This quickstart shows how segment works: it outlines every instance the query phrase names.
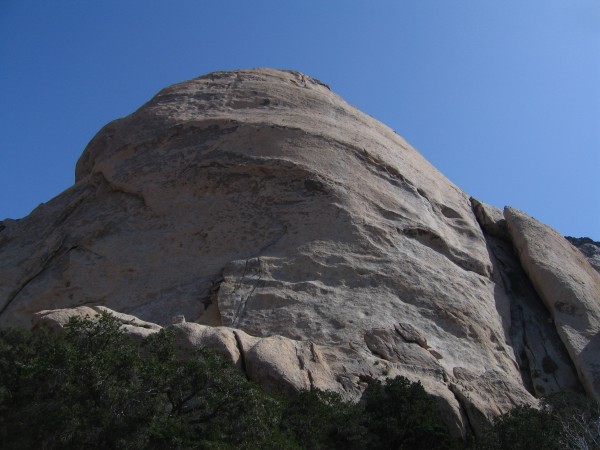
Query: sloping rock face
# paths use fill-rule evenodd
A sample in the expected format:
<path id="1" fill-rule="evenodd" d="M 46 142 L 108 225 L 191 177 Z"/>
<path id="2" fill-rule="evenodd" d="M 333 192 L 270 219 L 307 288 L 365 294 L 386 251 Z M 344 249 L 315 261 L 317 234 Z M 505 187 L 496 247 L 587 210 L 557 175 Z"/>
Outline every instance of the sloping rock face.
<path id="1" fill-rule="evenodd" d="M 260 69 L 214 73 L 166 88 L 131 115 L 108 124 L 91 141 L 77 164 L 75 185 L 19 222 L 5 220 L 0 236 L 0 326 L 26 326 L 35 311 L 101 305 L 162 325 L 178 314 L 195 323 L 198 339 L 228 339 L 226 349 L 241 332 L 263 343 L 252 346 L 245 363 L 248 372 L 264 370 L 263 378 L 292 380 L 287 385 L 310 386 L 308 372 L 288 373 L 294 351 L 308 366 L 315 354 L 308 342 L 318 346 L 319 384 L 350 398 L 358 399 L 369 380 L 401 375 L 420 382 L 438 398 L 456 435 L 520 404 L 536 404 L 534 394 L 564 388 L 579 389 L 578 377 L 559 334 L 546 321 L 547 312 L 515 255 L 503 216 L 486 205 L 473 202 L 392 130 L 347 104 L 320 82 L 297 72 Z M 254 361 L 271 361 L 270 369 L 252 369 Z"/>
<path id="2" fill-rule="evenodd" d="M 521 263 L 511 240 L 503 213 L 500 209 L 482 203 L 472 197 L 473 209 L 485 235 L 494 268 L 493 279 L 496 284 L 495 297 L 498 310 L 502 312 L 504 322 L 521 374 L 523 385 L 538 396 L 565 389 L 577 391 L 581 389 L 578 375 L 566 349 L 554 326 L 550 312 L 544 305 Z"/>
<path id="3" fill-rule="evenodd" d="M 529 216 L 515 209 L 506 207 L 505 214 L 508 228 L 522 264 L 551 314 L 555 325 L 579 373 L 583 385 L 589 395 L 600 401 L 600 273 L 594 270 L 582 253 L 552 229 Z"/>

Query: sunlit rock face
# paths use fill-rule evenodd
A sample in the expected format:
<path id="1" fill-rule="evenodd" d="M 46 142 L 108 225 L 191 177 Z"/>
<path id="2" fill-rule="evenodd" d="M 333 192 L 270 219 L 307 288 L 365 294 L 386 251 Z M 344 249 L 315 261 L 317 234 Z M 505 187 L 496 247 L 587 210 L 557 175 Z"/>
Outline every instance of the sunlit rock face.
<path id="1" fill-rule="evenodd" d="M 449 181 L 391 129 L 346 103 L 324 84 L 299 72 L 260 69 L 213 73 L 166 88 L 131 115 L 108 124 L 92 139 L 77 164 L 75 185 L 19 221 L 4 221 L 0 233 L 0 326 L 27 326 L 33 314 L 41 310 L 101 305 L 164 326 L 176 314 L 204 326 L 238 330 L 253 338 L 273 338 L 257 350 L 257 358 L 274 359 L 273 367 L 289 367 L 292 349 L 310 359 L 310 342 L 319 347 L 319 364 L 327 368 L 327 387 L 356 400 L 370 380 L 400 375 L 419 381 L 440 400 L 448 422 L 457 436 L 520 404 L 536 404 L 535 394 L 564 388 L 580 389 L 577 373 L 547 310 L 520 264 L 501 212 L 474 200 Z"/>
<path id="2" fill-rule="evenodd" d="M 587 393 L 594 398 L 600 399 L 600 274 L 591 265 L 581 252 L 555 231 L 522 212 L 512 208 L 505 208 L 505 215 L 509 231 L 522 264 L 551 314 L 557 330 L 569 353 Z"/>

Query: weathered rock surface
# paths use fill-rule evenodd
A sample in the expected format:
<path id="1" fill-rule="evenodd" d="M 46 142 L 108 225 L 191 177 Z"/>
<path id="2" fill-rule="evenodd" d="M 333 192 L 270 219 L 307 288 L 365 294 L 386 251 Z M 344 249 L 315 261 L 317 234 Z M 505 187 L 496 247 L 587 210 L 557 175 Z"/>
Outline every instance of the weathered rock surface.
<path id="1" fill-rule="evenodd" d="M 583 254 L 572 245 L 562 236 L 552 229 L 529 216 L 515 209 L 507 207 L 504 212 L 509 232 L 523 266 L 528 275 L 552 316 L 556 328 L 569 353 L 587 393 L 595 398 L 600 400 L 600 274 L 593 269 Z"/>
<path id="2" fill-rule="evenodd" d="M 522 267 L 509 236 L 506 221 L 501 210 L 472 198 L 473 208 L 485 234 L 493 265 L 492 278 L 497 286 L 494 293 L 497 308 L 501 315 L 506 334 L 511 342 L 524 387 L 539 396 L 561 390 L 582 391 L 577 373 L 567 351 L 552 322 L 551 316 Z"/>
<path id="3" fill-rule="evenodd" d="M 498 210 L 473 200 L 448 180 L 392 130 L 347 104 L 324 84 L 297 72 L 262 69 L 214 73 L 166 88 L 133 114 L 108 124 L 91 141 L 77 164 L 75 185 L 18 222 L 6 220 L 0 233 L 0 326 L 26 326 L 32 314 L 42 310 L 102 305 L 166 327 L 173 316 L 182 315 L 189 321 L 170 325 L 189 346 L 213 344 L 250 375 L 296 388 L 315 386 L 336 390 L 348 398 L 358 398 L 369 380 L 401 375 L 420 380 L 440 401 L 456 435 L 520 403 L 536 404 L 534 394 L 567 387 L 577 389 L 579 382 L 561 338 L 567 336 L 547 323 L 548 314 L 513 251 L 505 220 Z M 472 374 L 460 381 L 454 373 Z"/>
<path id="4" fill-rule="evenodd" d="M 320 349 L 315 343 L 296 341 L 276 335 L 263 338 L 251 336 L 241 330 L 224 327 L 214 327 L 188 322 L 183 322 L 166 326 L 173 334 L 173 342 L 176 350 L 181 358 L 193 358 L 198 350 L 205 348 L 212 349 L 232 362 L 235 367 L 245 372 L 248 378 L 272 392 L 289 392 L 309 389 L 336 390 L 337 384 Z M 122 323 L 122 330 L 137 341 L 161 330 L 161 326 L 140 320 L 132 316 L 116 312 L 104 307 L 82 307 L 41 311 L 33 315 L 32 322 L 33 328 L 45 327 L 58 332 L 62 331 L 72 317 L 94 319 L 102 313 L 110 314 Z"/>

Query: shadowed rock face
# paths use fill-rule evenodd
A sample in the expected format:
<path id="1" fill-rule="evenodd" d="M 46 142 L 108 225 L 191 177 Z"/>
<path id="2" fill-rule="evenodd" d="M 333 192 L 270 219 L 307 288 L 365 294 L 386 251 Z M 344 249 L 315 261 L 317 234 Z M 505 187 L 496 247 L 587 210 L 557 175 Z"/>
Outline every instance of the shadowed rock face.
<path id="1" fill-rule="evenodd" d="M 600 242 L 596 242 L 589 238 L 582 238 L 568 237 L 567 235 L 566 239 L 573 245 L 581 251 L 586 257 L 592 266 L 596 271 L 600 273 Z"/>
<path id="2" fill-rule="evenodd" d="M 439 398 L 456 435 L 520 403 L 535 404 L 536 385 L 548 389 L 579 388 L 575 371 L 556 330 L 535 315 L 548 314 L 516 259 L 502 214 L 483 204 L 477 209 L 466 194 L 458 189 L 392 130 L 347 104 L 322 83 L 298 72 L 259 69 L 214 73 L 166 88 L 133 114 L 108 124 L 91 141 L 77 164 L 75 185 L 19 222 L 5 221 L 0 232 L 0 326 L 26 326 L 36 311 L 98 304 L 163 326 L 175 314 L 208 327 L 223 326 L 266 341 L 249 353 L 259 360 L 274 359 L 269 384 L 289 365 L 291 350 L 310 355 L 308 341 L 319 346 L 319 360 L 327 370 L 327 386 L 350 398 L 358 398 L 368 380 L 399 375 L 418 381 Z M 532 375 L 546 355 L 553 355 L 557 367 L 539 384 Z M 540 338 L 526 338 L 514 328 L 533 321 Z M 517 300 L 510 280 L 524 285 Z M 549 344 L 542 352 L 540 339 Z"/>
<path id="3" fill-rule="evenodd" d="M 576 367 L 585 390 L 592 397 L 600 400 L 600 275 L 589 263 L 583 254 L 563 237 L 549 227 L 515 209 L 506 207 L 505 215 L 509 231 L 523 266 L 551 314 L 557 330 Z"/>

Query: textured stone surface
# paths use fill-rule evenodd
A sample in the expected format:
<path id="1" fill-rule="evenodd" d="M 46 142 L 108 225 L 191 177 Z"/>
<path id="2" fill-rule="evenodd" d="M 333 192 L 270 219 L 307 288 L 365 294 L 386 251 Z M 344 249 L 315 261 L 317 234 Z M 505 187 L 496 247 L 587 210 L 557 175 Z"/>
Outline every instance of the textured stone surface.
<path id="1" fill-rule="evenodd" d="M 275 335 L 263 338 L 251 336 L 240 330 L 224 327 L 214 327 L 187 322 L 169 325 L 166 329 L 173 333 L 173 343 L 180 358 L 194 358 L 198 350 L 205 348 L 212 349 L 232 362 L 235 367 L 245 372 L 248 378 L 272 392 L 291 392 L 309 389 L 336 390 L 338 386 L 324 356 L 318 346 L 312 342 L 295 341 L 281 336 Z M 60 332 L 72 317 L 95 319 L 102 313 L 110 314 L 123 323 L 123 332 L 138 341 L 163 328 L 155 324 L 142 321 L 132 316 L 116 312 L 105 307 L 93 307 L 81 307 L 42 311 L 33 315 L 32 328 L 45 327 Z"/>
<path id="2" fill-rule="evenodd" d="M 497 308 L 501 315 L 505 333 L 511 343 L 521 375 L 523 386 L 538 396 L 561 390 L 582 391 L 578 376 L 568 353 L 555 328 L 549 311 L 545 308 L 534 287 L 522 267 L 509 236 L 502 210 L 472 199 L 474 209 L 484 231 L 493 266 L 492 278 L 497 285 L 494 293 Z"/>
<path id="3" fill-rule="evenodd" d="M 238 368 L 242 369 L 242 358 L 235 335 L 233 330 L 225 327 L 212 327 L 194 323 L 186 322 L 169 325 L 167 328 L 173 332 L 174 344 L 181 357 L 194 357 L 194 352 L 201 348 L 207 347 L 214 350 L 229 360 Z"/>
<path id="4" fill-rule="evenodd" d="M 469 198 L 392 130 L 347 104 L 322 83 L 298 72 L 261 69 L 213 73 L 164 89 L 133 114 L 106 125 L 87 146 L 77 165 L 75 185 L 18 222 L 6 220 L 0 233 L 0 326 L 26 325 L 33 314 L 41 310 L 101 305 L 165 326 L 181 315 L 170 327 L 177 331 L 182 348 L 213 344 L 248 373 L 265 380 L 280 380 L 290 388 L 318 386 L 338 391 L 346 398 L 358 399 L 370 380 L 400 375 L 419 381 L 438 397 L 455 434 L 463 434 L 476 417 L 486 420 L 518 403 L 535 404 L 534 393 L 578 386 L 572 364 L 555 329 L 547 324 L 547 314 L 513 252 L 500 211 Z M 479 401 L 467 401 L 468 381 L 457 381 L 454 369 L 472 374 Z M 545 360 L 552 371 L 534 381 Z"/>
<path id="5" fill-rule="evenodd" d="M 475 215 L 484 233 L 493 237 L 505 240 L 508 238 L 506 226 L 506 222 L 504 218 L 502 210 L 482 202 L 472 197 L 470 198 Z"/>
<path id="6" fill-rule="evenodd" d="M 596 271 L 600 272 L 600 242 L 594 241 L 589 238 L 582 238 L 568 237 L 567 235 L 566 239 L 572 244 L 576 247 L 585 255 L 592 266 Z"/>
<path id="7" fill-rule="evenodd" d="M 72 317 L 87 319 L 94 319 L 103 314 L 109 314 L 113 316 L 122 323 L 122 328 L 124 332 L 136 340 L 140 341 L 153 333 L 155 333 L 161 329 L 159 325 L 141 320 L 133 316 L 117 312 L 103 306 L 79 306 L 81 307 L 59 309 L 55 310 L 44 310 L 34 314 L 31 320 L 33 328 L 46 327 L 55 331 L 61 331 Z"/>
<path id="8" fill-rule="evenodd" d="M 68 323 L 71 317 L 75 317 L 84 319 L 88 318 L 93 319 L 98 315 L 98 312 L 90 307 L 82 306 L 82 307 L 51 310 L 42 310 L 32 316 L 31 321 L 33 328 L 47 328 L 56 331 L 62 330 Z"/>
<path id="9" fill-rule="evenodd" d="M 523 267 L 552 316 L 555 326 L 577 369 L 581 381 L 587 393 L 595 398 L 600 400 L 600 274 L 593 269 L 583 254 L 574 247 L 562 236 L 552 229 L 520 211 L 506 207 L 504 212 L 509 232 Z"/>

